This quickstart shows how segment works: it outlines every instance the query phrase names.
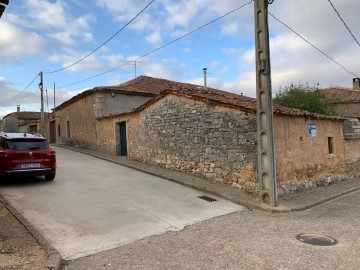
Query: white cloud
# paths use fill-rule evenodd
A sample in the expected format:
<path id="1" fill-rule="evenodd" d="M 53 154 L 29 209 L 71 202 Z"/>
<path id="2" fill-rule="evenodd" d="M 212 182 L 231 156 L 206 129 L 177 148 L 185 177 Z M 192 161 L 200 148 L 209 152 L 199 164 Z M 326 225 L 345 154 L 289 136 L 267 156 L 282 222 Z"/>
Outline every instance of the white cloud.
<path id="1" fill-rule="evenodd" d="M 0 65 L 7 63 L 9 61 L 13 62 L 14 60 L 18 58 L 22 55 L 32 55 L 40 53 L 43 47 L 42 44 L 42 39 L 37 33 L 26 32 L 12 24 L 5 22 L 7 21 L 0 20 L 0 27 L 1 31 L 0 40 Z M 26 42 L 23 41 L 26 40 Z"/>
<path id="2" fill-rule="evenodd" d="M 58 42 L 68 46 L 76 45 L 79 41 L 86 42 L 93 42 L 93 36 L 90 28 L 90 24 L 94 19 L 94 17 L 90 15 L 84 15 L 77 17 L 72 17 L 70 9 L 64 1 L 60 1 L 52 2 L 44 0 L 29 0 L 24 2 L 23 9 L 23 13 L 21 17 L 16 14 L 8 14 L 7 19 L 10 22 L 16 25 L 20 26 L 24 29 L 31 29 L 34 31 L 42 31 L 38 34 L 47 35 L 53 38 Z"/>
<path id="3" fill-rule="evenodd" d="M 239 33 L 240 26 L 239 25 L 237 22 L 231 22 L 224 25 L 223 26 L 221 31 L 221 35 L 225 36 L 236 37 Z"/>
<path id="4" fill-rule="evenodd" d="M 109 66 L 116 67 L 120 66 L 124 64 L 128 61 L 123 55 L 117 54 L 115 55 L 106 55 L 102 57 L 104 59 L 111 65 Z"/>
<path id="5" fill-rule="evenodd" d="M 150 34 L 145 37 L 146 41 L 151 44 L 161 44 L 162 40 L 161 36 L 159 32 L 154 32 Z"/>
<path id="6" fill-rule="evenodd" d="M 101 63 L 94 54 L 92 54 L 80 62 L 75 65 L 74 65 L 67 69 L 67 70 L 72 72 L 87 71 L 101 71 L 103 66 Z M 81 56 L 76 55 L 72 56 L 69 54 L 54 54 L 49 57 L 49 61 L 56 63 L 62 63 L 63 68 L 67 67 L 67 66 L 71 65 L 81 58 Z"/>
<path id="7" fill-rule="evenodd" d="M 143 75 L 154 77 L 163 78 L 171 80 L 174 80 L 183 74 L 185 66 L 181 63 L 179 63 L 175 60 L 166 60 L 166 59 L 162 62 L 151 62 L 151 59 L 144 59 L 144 61 L 138 65 L 139 75 L 141 71 Z"/>

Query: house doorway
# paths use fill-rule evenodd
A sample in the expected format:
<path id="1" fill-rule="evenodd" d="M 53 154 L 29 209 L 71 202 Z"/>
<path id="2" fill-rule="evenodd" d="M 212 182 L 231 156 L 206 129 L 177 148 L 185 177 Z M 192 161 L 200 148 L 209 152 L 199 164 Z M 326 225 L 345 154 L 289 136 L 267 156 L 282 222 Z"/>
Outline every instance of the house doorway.
<path id="1" fill-rule="evenodd" d="M 52 143 L 55 143 L 56 141 L 56 126 L 55 121 L 51 121 L 50 124 L 50 141 L 48 142 Z"/>
<path id="2" fill-rule="evenodd" d="M 116 131 L 116 137 L 117 145 L 116 154 L 122 156 L 127 156 L 127 131 L 126 122 L 121 122 L 117 124 Z"/>

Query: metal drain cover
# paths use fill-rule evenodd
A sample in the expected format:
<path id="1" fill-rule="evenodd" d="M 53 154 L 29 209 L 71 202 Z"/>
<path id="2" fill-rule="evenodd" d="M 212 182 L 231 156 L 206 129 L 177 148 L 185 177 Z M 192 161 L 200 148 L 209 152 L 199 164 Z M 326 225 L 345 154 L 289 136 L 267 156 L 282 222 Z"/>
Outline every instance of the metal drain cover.
<path id="1" fill-rule="evenodd" d="M 215 199 L 210 197 L 203 195 L 205 196 L 198 196 L 198 198 L 208 201 L 209 202 L 213 202 L 218 200 Z"/>
<path id="2" fill-rule="evenodd" d="M 297 239 L 302 242 L 305 243 L 313 245 L 322 246 L 330 246 L 335 245 L 339 242 L 337 240 L 329 236 L 321 234 L 311 233 L 303 233 L 296 236 Z"/>

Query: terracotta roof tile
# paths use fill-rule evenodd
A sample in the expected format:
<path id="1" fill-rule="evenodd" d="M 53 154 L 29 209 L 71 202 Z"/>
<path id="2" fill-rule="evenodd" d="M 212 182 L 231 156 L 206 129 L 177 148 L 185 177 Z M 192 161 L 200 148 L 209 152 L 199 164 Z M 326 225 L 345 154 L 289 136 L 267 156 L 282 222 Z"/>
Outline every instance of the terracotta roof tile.
<path id="1" fill-rule="evenodd" d="M 325 89 L 321 90 L 324 91 L 326 95 L 334 100 L 334 103 L 355 103 L 360 102 L 360 89 L 347 88 L 341 87 L 334 87 Z"/>
<path id="2" fill-rule="evenodd" d="M 18 119 L 29 120 L 37 120 L 41 118 L 41 113 L 39 112 L 35 112 L 24 111 L 17 113 L 17 117 Z"/>
<path id="3" fill-rule="evenodd" d="M 145 76 L 140 76 L 134 79 L 118 85 L 97 87 L 83 92 L 60 105 L 55 109 L 59 109 L 68 105 L 80 99 L 97 92 L 114 92 L 131 95 L 143 95 L 156 97 L 143 105 L 128 112 L 133 112 L 138 111 L 167 94 L 171 93 L 181 95 L 185 95 L 191 98 L 203 100 L 228 106 L 232 106 L 251 113 L 256 113 L 256 99 L 228 92 L 208 87 L 206 92 L 202 86 L 188 83 L 184 83 Z M 305 116 L 317 118 L 332 119 L 341 119 L 343 118 L 332 116 L 327 116 L 308 112 L 296 109 L 289 108 L 277 105 L 274 105 L 274 113 L 295 116 Z"/>
<path id="4" fill-rule="evenodd" d="M 257 106 L 256 99 L 212 88 L 209 88 L 205 91 L 202 86 L 185 83 L 174 82 L 166 80 L 141 76 L 144 77 L 136 81 L 134 80 L 126 83 L 126 87 L 140 87 L 144 86 L 144 89 L 148 89 L 150 91 L 160 91 L 160 89 L 165 89 L 153 99 L 147 102 L 141 106 L 130 111 L 119 114 L 114 114 L 102 117 L 105 118 L 123 115 L 123 114 L 137 112 L 149 106 L 158 100 L 169 94 L 172 94 L 213 103 L 236 108 L 251 113 L 256 114 L 256 110 Z M 329 119 L 340 120 L 343 118 L 336 116 L 330 116 L 307 112 L 297 109 L 289 108 L 274 104 L 273 109 L 274 113 L 301 117 L 309 117 L 321 119 Z M 117 86 L 122 88 L 125 84 Z"/>
<path id="5" fill-rule="evenodd" d="M 41 118 L 41 114 L 40 112 L 22 111 L 20 112 L 13 112 L 3 117 L 5 118 L 11 115 L 14 115 L 18 118 L 16 119 L 27 120 L 37 120 Z"/>

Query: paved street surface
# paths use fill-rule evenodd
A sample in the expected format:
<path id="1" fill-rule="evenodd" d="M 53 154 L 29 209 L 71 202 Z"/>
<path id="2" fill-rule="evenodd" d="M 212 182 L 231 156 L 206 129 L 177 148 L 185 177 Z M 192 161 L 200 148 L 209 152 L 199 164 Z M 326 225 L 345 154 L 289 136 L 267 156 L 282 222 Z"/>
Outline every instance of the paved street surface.
<path id="1" fill-rule="evenodd" d="M 360 190 L 349 194 L 304 211 L 298 212 L 276 214 L 259 211 L 249 211 L 239 212 L 192 225 L 179 232 L 169 232 L 165 234 L 148 238 L 105 252 L 99 253 L 95 255 L 67 262 L 64 270 L 114 269 L 139 269 L 143 270 L 180 269 L 224 269 L 228 270 L 249 269 L 340 269 L 353 270 L 360 268 Z M 306 244 L 297 240 L 295 236 L 301 233 L 308 233 L 325 234 L 338 240 L 338 244 L 333 246 L 318 246 Z"/>
<path id="2" fill-rule="evenodd" d="M 13 184 L 6 185 L 1 187 L 1 193 L 60 253 L 65 260 L 78 258 L 127 244 L 146 237 L 162 234 L 168 231 L 180 231 L 186 226 L 212 218 L 244 210 L 246 208 L 211 195 L 218 200 L 210 203 L 197 197 L 206 194 L 178 184 L 106 161 L 61 148 L 57 148 L 58 169 L 56 178 L 54 182 L 46 182 L 42 179 L 35 178 L 30 181 L 18 180 Z M 100 269 L 91 266 L 86 269 Z"/>

